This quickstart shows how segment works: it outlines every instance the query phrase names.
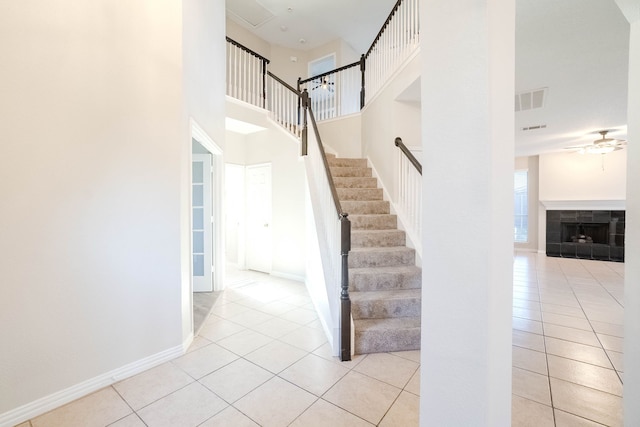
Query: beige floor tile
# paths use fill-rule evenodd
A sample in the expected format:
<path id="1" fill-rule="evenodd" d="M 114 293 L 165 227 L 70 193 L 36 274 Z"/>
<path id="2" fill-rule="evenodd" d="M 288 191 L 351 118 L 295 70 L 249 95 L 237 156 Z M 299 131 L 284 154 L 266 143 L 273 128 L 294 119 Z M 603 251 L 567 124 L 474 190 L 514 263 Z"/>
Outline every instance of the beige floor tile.
<path id="1" fill-rule="evenodd" d="M 544 330 L 545 336 L 561 339 L 568 341 L 575 342 L 596 347 L 601 346 L 594 332 L 550 324 L 544 324 Z"/>
<path id="2" fill-rule="evenodd" d="M 275 339 L 248 329 L 218 341 L 217 344 L 238 355 L 243 356 L 273 341 Z"/>
<path id="3" fill-rule="evenodd" d="M 112 387 L 108 387 L 98 391 L 33 419 L 31 421 L 32 427 L 50 427 L 54 426 L 77 427 L 102 427 L 119 420 L 132 413 L 131 409 Z"/>
<path id="4" fill-rule="evenodd" d="M 288 382 L 277 377 L 275 377 L 270 380 L 236 402 L 234 406 L 256 422 L 261 426 L 266 427 L 274 426 L 275 427 L 287 426 L 300 415 L 317 400 L 317 397 Z"/>
<path id="5" fill-rule="evenodd" d="M 419 405 L 420 407 L 419 397 L 410 393 L 403 391 L 396 400 L 382 420 L 379 424 L 380 427 L 392 427 L 401 426 L 406 427 L 419 426 Z"/>
<path id="6" fill-rule="evenodd" d="M 278 338 L 302 326 L 297 323 L 277 317 L 272 319 L 251 328 L 264 335 L 274 338 Z"/>
<path id="7" fill-rule="evenodd" d="M 226 401 L 230 403 L 234 402 L 273 377 L 272 373 L 250 362 L 243 359 L 239 359 L 200 379 L 199 382 L 215 393 Z"/>
<path id="8" fill-rule="evenodd" d="M 221 319 L 221 320 L 205 324 L 201 330 L 200 329 L 199 335 L 211 341 L 215 342 L 225 338 L 242 331 L 245 330 L 245 327 L 227 320 Z"/>
<path id="9" fill-rule="evenodd" d="M 322 322 L 318 319 L 315 320 L 307 324 L 306 326 L 312 328 L 318 329 L 322 331 L 324 331 L 324 328 Z"/>
<path id="10" fill-rule="evenodd" d="M 146 371 L 142 373 L 113 385 L 116 390 L 135 411 L 185 386 L 194 381 L 194 379 L 182 370 L 173 364 L 169 362 Z"/>
<path id="11" fill-rule="evenodd" d="M 544 318 L 545 313 L 550 313 L 567 316 L 571 316 L 576 317 L 581 319 L 585 319 L 585 315 L 582 308 L 573 306 L 567 306 L 550 303 L 542 303 L 541 306 Z"/>
<path id="12" fill-rule="evenodd" d="M 610 350 L 622 353 L 624 349 L 624 339 L 619 337 L 601 334 L 597 334 L 597 336 L 605 350 Z"/>
<path id="13" fill-rule="evenodd" d="M 615 324 L 595 321 L 591 321 L 593 328 L 597 334 L 604 334 L 617 337 L 624 338 L 624 326 L 622 325 Z"/>
<path id="14" fill-rule="evenodd" d="M 215 315 L 225 319 L 228 319 L 232 317 L 248 311 L 249 308 L 240 304 L 233 302 L 227 302 L 221 303 L 216 302 L 211 311 Z"/>
<path id="15" fill-rule="evenodd" d="M 275 340 L 270 343 L 246 355 L 246 359 L 267 370 L 276 374 L 290 366 L 308 354 L 306 351 L 282 342 Z"/>
<path id="16" fill-rule="evenodd" d="M 324 400 L 319 399 L 289 426 L 294 427 L 324 427 L 328 426 L 335 427 L 370 427 L 374 425 Z"/>
<path id="17" fill-rule="evenodd" d="M 218 413 L 228 406 L 226 402 L 202 385 L 196 382 L 189 385 L 159 400 L 137 412 L 148 427 L 175 427 L 182 426 L 187 427 L 196 426 Z"/>
<path id="18" fill-rule="evenodd" d="M 514 307 L 513 310 L 513 317 L 517 317 L 526 319 L 530 320 L 541 321 L 542 319 L 541 312 L 538 310 L 533 310 L 521 308 Z"/>
<path id="19" fill-rule="evenodd" d="M 623 353 L 615 352 L 616 351 L 607 350 L 606 352 L 610 359 L 612 363 L 615 370 L 620 372 L 624 372 L 624 357 Z"/>
<path id="20" fill-rule="evenodd" d="M 614 395 L 554 378 L 550 379 L 554 402 L 554 408 L 612 427 L 622 426 L 622 398 Z"/>
<path id="21" fill-rule="evenodd" d="M 304 295 L 293 295 L 291 296 L 283 299 L 282 302 L 300 307 L 305 305 L 311 302 L 311 300 L 308 296 Z"/>
<path id="22" fill-rule="evenodd" d="M 545 405 L 516 395 L 512 395 L 512 427 L 555 427 L 553 413 L 551 406 Z"/>
<path id="23" fill-rule="evenodd" d="M 250 309 L 246 311 L 231 317 L 228 320 L 246 327 L 250 327 L 258 325 L 274 318 L 274 316 L 255 309 Z"/>
<path id="24" fill-rule="evenodd" d="M 258 308 L 258 310 L 273 316 L 279 316 L 283 314 L 296 308 L 296 305 L 288 304 L 281 301 L 274 301 L 269 303 L 265 304 Z"/>
<path id="25" fill-rule="evenodd" d="M 399 394 L 401 390 L 388 384 L 374 379 L 353 371 L 351 371 L 344 377 L 325 394 L 323 398 L 328 401 L 374 424 L 378 424 L 384 415 L 391 406 Z"/>
<path id="26" fill-rule="evenodd" d="M 114 423 L 109 425 L 108 427 L 147 427 L 144 423 L 139 417 L 138 415 L 134 413 Z"/>
<path id="27" fill-rule="evenodd" d="M 30 421 L 26 421 L 26 422 L 16 425 L 15 427 L 32 427 Z"/>
<path id="28" fill-rule="evenodd" d="M 230 406 L 217 414 L 200 425 L 199 427 L 259 427 L 259 425 L 254 422 L 249 418 L 233 407 Z"/>
<path id="29" fill-rule="evenodd" d="M 518 330 L 513 330 L 512 335 L 512 340 L 513 345 L 537 351 L 543 352 L 545 351 L 544 338 L 542 335 L 535 334 L 522 331 Z"/>
<path id="30" fill-rule="evenodd" d="M 187 351 L 187 353 L 192 352 L 196 350 L 212 343 L 213 342 L 201 336 L 196 336 L 193 341 L 189 347 Z"/>
<path id="31" fill-rule="evenodd" d="M 238 356 L 223 348 L 214 343 L 173 360 L 172 363 L 194 378 L 198 379 L 230 363 L 238 358 Z"/>
<path id="32" fill-rule="evenodd" d="M 535 321 L 516 317 L 513 317 L 512 321 L 512 325 L 513 329 L 540 335 L 544 335 L 543 334 L 542 322 Z"/>
<path id="33" fill-rule="evenodd" d="M 549 313 L 543 312 L 542 314 L 543 320 L 545 323 L 569 327 L 588 331 L 592 331 L 592 328 L 589 322 L 584 318 L 580 318 L 572 316 L 565 315 L 553 313 Z"/>
<path id="34" fill-rule="evenodd" d="M 299 307 L 280 315 L 280 318 L 303 325 L 305 325 L 317 319 L 318 317 L 315 311 L 300 307 Z"/>
<path id="35" fill-rule="evenodd" d="M 420 367 L 416 372 L 409 381 L 405 387 L 404 390 L 414 394 L 420 396 Z"/>
<path id="36" fill-rule="evenodd" d="M 337 357 L 332 355 L 332 351 L 331 347 L 329 343 L 325 343 L 312 352 L 317 355 L 327 360 L 331 361 L 349 369 L 351 369 L 365 359 L 366 355 L 352 355 L 350 361 L 342 361 Z"/>
<path id="37" fill-rule="evenodd" d="M 555 409 L 554 411 L 555 415 L 556 427 L 602 427 L 602 424 L 591 421 L 566 412 Z"/>
<path id="38" fill-rule="evenodd" d="M 525 299 L 519 299 L 515 296 L 515 292 L 514 290 L 513 307 L 516 308 L 522 308 L 526 309 L 539 311 L 540 309 L 540 303 L 537 301 L 532 301 Z"/>
<path id="39" fill-rule="evenodd" d="M 549 381 L 547 376 L 528 371 L 514 367 L 512 370 L 512 380 L 513 394 L 546 405 L 551 406 L 551 399 L 549 387 Z"/>
<path id="40" fill-rule="evenodd" d="M 323 331 L 313 328 L 303 326 L 279 338 L 279 340 L 302 349 L 311 352 L 315 350 L 327 342 L 327 339 Z"/>
<path id="41" fill-rule="evenodd" d="M 549 370 L 549 376 L 556 378 L 582 385 L 620 396 L 622 396 L 622 384 L 615 371 L 597 366 L 555 356 L 549 354 L 548 358 Z"/>
<path id="42" fill-rule="evenodd" d="M 407 383 L 419 367 L 418 363 L 387 353 L 374 353 L 367 356 L 354 370 L 371 377 L 387 383 L 399 388 L 404 388 Z"/>
<path id="43" fill-rule="evenodd" d="M 544 375 L 548 374 L 546 357 L 546 353 L 539 352 L 521 347 L 513 346 L 512 349 L 512 360 L 513 366 L 519 368 L 535 372 Z"/>
<path id="44" fill-rule="evenodd" d="M 563 340 L 549 337 L 545 337 L 546 349 L 548 354 L 551 354 L 607 368 L 611 368 L 612 366 L 603 349 L 595 347 Z"/>
<path id="45" fill-rule="evenodd" d="M 280 373 L 279 376 L 284 379 L 318 396 L 323 394 L 345 375 L 350 371 L 348 369 L 313 354 L 309 354 Z"/>
<path id="46" fill-rule="evenodd" d="M 419 363 L 420 363 L 421 354 L 420 350 L 412 350 L 408 351 L 404 351 L 392 352 L 390 354 Z"/>

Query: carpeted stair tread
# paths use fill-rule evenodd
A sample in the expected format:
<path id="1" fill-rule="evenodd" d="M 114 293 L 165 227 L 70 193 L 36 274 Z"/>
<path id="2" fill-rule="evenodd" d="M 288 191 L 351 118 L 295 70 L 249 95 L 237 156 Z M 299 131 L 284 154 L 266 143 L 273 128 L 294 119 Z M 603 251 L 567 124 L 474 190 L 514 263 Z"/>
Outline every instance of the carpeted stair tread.
<path id="1" fill-rule="evenodd" d="M 365 247 L 375 247 L 404 246 L 406 243 L 406 233 L 402 230 L 395 229 L 377 230 L 366 230 L 356 229 L 351 231 L 351 242 L 352 248 Z"/>
<path id="2" fill-rule="evenodd" d="M 330 167 L 331 174 L 335 177 L 372 177 L 372 168 L 352 167 Z"/>
<path id="3" fill-rule="evenodd" d="M 381 319 L 366 319 L 354 320 L 355 332 L 355 350 L 356 354 L 398 351 L 415 350 L 420 348 L 421 330 L 420 324 L 421 318 L 418 316 L 414 317 L 391 318 Z"/>
<path id="4" fill-rule="evenodd" d="M 337 193 L 340 201 L 376 201 L 383 200 L 383 190 L 380 188 L 341 188 L 336 185 Z"/>
<path id="5" fill-rule="evenodd" d="M 341 177 L 333 176 L 333 180 L 335 185 L 337 189 L 342 188 L 369 188 L 374 189 L 378 187 L 377 182 L 377 178 L 373 177 Z"/>
<path id="6" fill-rule="evenodd" d="M 404 246 L 397 247 L 382 247 L 360 248 L 352 248 L 349 254 L 348 261 L 349 268 L 376 267 L 385 267 L 397 265 L 415 265 L 415 250 Z"/>
<path id="7" fill-rule="evenodd" d="M 414 265 L 404 265 L 402 266 L 374 267 L 356 268 L 349 268 L 349 278 L 350 290 L 355 292 L 360 291 L 402 289 L 421 289 L 421 269 Z"/>
<path id="8" fill-rule="evenodd" d="M 336 157 L 331 158 L 327 155 L 328 164 L 329 162 L 330 167 L 356 167 L 365 168 L 368 166 L 367 159 L 359 158 L 334 158 Z"/>
<path id="9" fill-rule="evenodd" d="M 341 201 L 341 204 L 344 211 L 354 215 L 377 214 L 390 214 L 390 205 L 388 201 L 380 200 L 378 201 Z"/>
<path id="10" fill-rule="evenodd" d="M 415 317 L 421 315 L 421 289 L 400 289 L 398 290 L 368 291 L 360 292 L 352 292 L 350 295 L 352 303 L 352 315 L 354 319 L 377 318 L 406 317 Z"/>
<path id="11" fill-rule="evenodd" d="M 397 229 L 397 216 L 393 214 L 368 214 L 364 215 L 360 214 L 350 214 L 349 217 L 351 224 L 352 230 L 374 230 Z"/>

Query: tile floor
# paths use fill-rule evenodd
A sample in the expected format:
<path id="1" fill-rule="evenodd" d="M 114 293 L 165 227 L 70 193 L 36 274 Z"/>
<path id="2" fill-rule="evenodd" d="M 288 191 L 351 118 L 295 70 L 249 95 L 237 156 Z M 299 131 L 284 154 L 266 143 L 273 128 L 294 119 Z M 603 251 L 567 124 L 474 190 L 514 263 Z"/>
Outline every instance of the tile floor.
<path id="1" fill-rule="evenodd" d="M 303 284 L 256 273 L 230 271 L 227 290 L 219 296 L 211 313 L 187 354 L 24 423 L 19 427 L 66 426 L 102 426 L 125 427 L 148 426 L 350 426 L 418 426 L 420 351 L 377 354 L 355 357 L 353 361 L 342 363 L 333 357 Z M 517 253 L 514 260 L 513 339 L 513 426 L 622 426 L 623 264 L 551 258 L 532 253 Z"/>

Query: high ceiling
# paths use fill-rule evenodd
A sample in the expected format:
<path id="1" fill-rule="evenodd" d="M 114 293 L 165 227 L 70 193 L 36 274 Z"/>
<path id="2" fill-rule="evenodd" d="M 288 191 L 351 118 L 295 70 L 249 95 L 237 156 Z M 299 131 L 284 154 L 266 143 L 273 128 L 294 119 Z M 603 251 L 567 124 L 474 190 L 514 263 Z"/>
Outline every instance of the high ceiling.
<path id="1" fill-rule="evenodd" d="M 543 107 L 516 112 L 515 142 L 517 155 L 532 155 L 590 142 L 599 137 L 598 131 L 608 128 L 610 137 L 626 140 L 626 122 L 629 26 L 614 0 L 517 0 L 516 29 L 516 93 L 546 88 Z M 312 49 L 340 37 L 358 53 L 366 51 L 397 0 L 226 0 L 228 16 L 269 43 L 300 50 Z"/>

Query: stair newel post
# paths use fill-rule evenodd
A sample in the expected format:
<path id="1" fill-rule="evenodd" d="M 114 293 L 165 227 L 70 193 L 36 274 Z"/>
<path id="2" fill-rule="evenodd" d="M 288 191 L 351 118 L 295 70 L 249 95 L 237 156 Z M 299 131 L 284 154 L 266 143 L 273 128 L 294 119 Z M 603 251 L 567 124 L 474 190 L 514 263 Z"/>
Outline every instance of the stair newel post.
<path id="1" fill-rule="evenodd" d="M 347 213 L 340 213 L 341 237 L 341 291 L 340 295 L 341 305 L 341 330 L 340 355 L 341 361 L 347 361 L 351 360 L 351 303 L 349 295 L 349 282 L 348 259 L 349 252 L 351 248 L 351 224 Z"/>
<path id="2" fill-rule="evenodd" d="M 360 102 L 360 109 L 364 108 L 365 104 L 365 64 L 366 58 L 364 54 L 362 54 L 360 60 L 361 81 Z"/>
<path id="3" fill-rule="evenodd" d="M 307 89 L 305 88 L 301 95 L 302 111 L 303 117 L 302 124 L 303 122 L 302 132 L 301 155 L 306 156 L 308 152 L 308 132 L 307 115 L 307 111 L 309 104 L 309 95 Z"/>

